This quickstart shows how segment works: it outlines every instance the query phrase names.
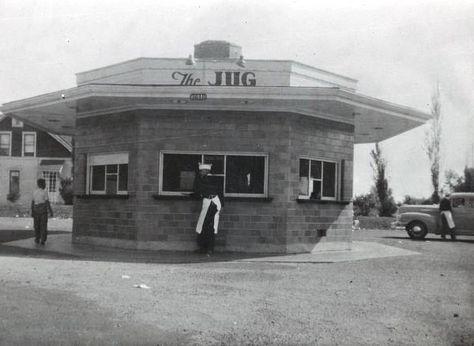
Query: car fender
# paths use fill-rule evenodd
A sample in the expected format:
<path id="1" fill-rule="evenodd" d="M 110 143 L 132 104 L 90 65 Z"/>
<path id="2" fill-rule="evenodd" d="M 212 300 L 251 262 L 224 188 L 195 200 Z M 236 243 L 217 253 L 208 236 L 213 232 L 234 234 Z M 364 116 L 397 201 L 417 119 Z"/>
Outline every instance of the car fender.
<path id="1" fill-rule="evenodd" d="M 419 221 L 424 223 L 427 227 L 428 233 L 436 233 L 438 229 L 439 221 L 439 216 L 434 216 L 430 214 L 421 212 L 408 212 L 401 214 L 400 219 L 400 225 L 405 227 L 409 224 L 414 221 Z"/>

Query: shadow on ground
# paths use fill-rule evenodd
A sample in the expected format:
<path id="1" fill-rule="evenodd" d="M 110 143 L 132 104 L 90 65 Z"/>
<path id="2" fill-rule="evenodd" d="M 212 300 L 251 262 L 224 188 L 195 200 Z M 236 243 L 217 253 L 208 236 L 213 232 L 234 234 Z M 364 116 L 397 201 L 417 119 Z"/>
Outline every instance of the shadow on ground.
<path id="1" fill-rule="evenodd" d="M 48 247 L 48 240 L 45 247 L 38 245 L 33 246 L 34 236 L 34 232 L 31 230 L 0 230 L 0 251 L 0 256 L 25 257 L 32 257 L 71 260 L 74 259 L 92 261 L 124 262 L 127 263 L 161 263 L 178 264 L 212 262 L 221 262 L 268 257 L 275 257 L 285 255 L 278 253 L 260 253 L 215 252 L 210 255 L 195 252 L 177 251 L 167 251 L 163 250 L 159 251 L 144 250 L 119 249 L 83 244 L 72 244 L 72 249 L 77 250 L 70 254 L 58 251 L 53 248 Z M 32 247 L 25 247 L 6 245 L 1 244 L 19 240 L 26 240 L 31 239 Z M 60 231 L 48 231 L 48 235 L 70 234 L 70 232 Z"/>
<path id="2" fill-rule="evenodd" d="M 382 239 L 386 239 L 405 240 L 410 240 L 416 242 L 430 241 L 431 242 L 451 242 L 452 240 L 447 235 L 447 239 L 444 240 L 440 238 L 428 238 L 419 240 L 413 239 L 408 238 L 410 237 L 394 236 L 383 236 Z M 454 242 L 467 243 L 474 244 L 474 239 L 459 239 L 459 238 Z"/>

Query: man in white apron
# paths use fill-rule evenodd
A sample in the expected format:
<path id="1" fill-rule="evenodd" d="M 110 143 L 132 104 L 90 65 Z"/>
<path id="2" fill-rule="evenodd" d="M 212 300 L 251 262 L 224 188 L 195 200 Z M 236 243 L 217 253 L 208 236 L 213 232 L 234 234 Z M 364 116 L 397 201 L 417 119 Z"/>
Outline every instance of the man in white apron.
<path id="1" fill-rule="evenodd" d="M 212 167 L 211 164 L 203 164 L 199 163 L 199 172 L 196 176 L 194 183 L 194 196 L 202 199 L 202 207 L 200 215 L 196 225 L 197 241 L 199 248 L 198 252 L 211 254 L 214 249 L 215 236 L 218 232 L 219 215 L 222 208 L 222 186 L 213 177 L 209 175 Z"/>
<path id="2" fill-rule="evenodd" d="M 446 195 L 441 199 L 439 207 L 440 214 L 442 223 L 441 234 L 441 239 L 446 239 L 447 230 L 449 230 L 450 235 L 452 240 L 456 240 L 455 225 L 452 214 L 452 209 L 450 201 L 447 197 L 450 195 Z"/>

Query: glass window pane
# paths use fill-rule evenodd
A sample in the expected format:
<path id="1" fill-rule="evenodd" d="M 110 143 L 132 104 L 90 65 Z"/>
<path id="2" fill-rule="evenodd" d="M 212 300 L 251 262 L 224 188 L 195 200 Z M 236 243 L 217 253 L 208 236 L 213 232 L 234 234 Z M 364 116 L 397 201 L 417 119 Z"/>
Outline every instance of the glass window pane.
<path id="1" fill-rule="evenodd" d="M 35 136 L 32 134 L 26 134 L 25 133 L 24 138 L 25 145 L 33 145 L 34 143 Z"/>
<path id="2" fill-rule="evenodd" d="M 113 195 L 117 193 L 117 178 L 118 178 L 116 174 L 107 174 L 106 177 L 106 194 Z"/>
<path id="3" fill-rule="evenodd" d="M 118 190 L 121 191 L 128 191 L 128 164 L 122 164 L 120 165 L 119 166 L 119 181 Z"/>
<path id="4" fill-rule="evenodd" d="M 336 163 L 324 162 L 323 171 L 323 197 L 336 197 Z"/>
<path id="5" fill-rule="evenodd" d="M 321 179 L 321 161 L 311 160 L 311 178 L 317 179 Z"/>
<path id="6" fill-rule="evenodd" d="M 43 171 L 43 178 L 45 179 L 46 183 L 46 187 L 49 192 L 56 192 L 57 181 L 58 176 L 58 172 L 52 171 Z"/>
<path id="7" fill-rule="evenodd" d="M 104 191 L 105 189 L 105 165 L 101 165 L 99 166 L 93 166 L 92 169 L 92 181 L 91 185 L 93 191 Z"/>
<path id="8" fill-rule="evenodd" d="M 299 162 L 299 194 L 302 195 L 308 195 L 309 193 L 309 178 L 308 180 L 309 174 L 309 160 L 307 159 L 300 159 Z"/>
<path id="9" fill-rule="evenodd" d="M 8 147 L 10 143 L 10 135 L 8 134 L 0 134 L 0 145 L 3 147 Z"/>
<path id="10" fill-rule="evenodd" d="M 163 182 L 162 180 L 163 191 L 178 192 L 191 192 L 193 189 L 193 184 L 195 175 L 198 170 L 198 164 L 201 159 L 201 155 L 187 154 L 164 154 L 163 157 Z"/>
<path id="11" fill-rule="evenodd" d="M 264 157 L 242 156 L 227 156 L 226 161 L 226 180 L 225 193 L 264 194 L 265 159 Z"/>
<path id="12" fill-rule="evenodd" d="M 23 143 L 24 147 L 23 152 L 24 150 L 24 156 L 34 156 L 35 146 L 35 135 L 31 134 L 24 134 L 23 137 Z"/>
<path id="13" fill-rule="evenodd" d="M 317 180 L 312 180 L 312 192 L 310 198 L 313 199 L 320 200 L 321 198 L 321 181 Z"/>
<path id="14" fill-rule="evenodd" d="M 0 155 L 4 156 L 8 156 L 10 153 L 10 134 L 0 134 Z"/>
<path id="15" fill-rule="evenodd" d="M 112 165 L 107 165 L 106 169 L 107 173 L 108 174 L 113 173 L 117 173 L 118 167 L 118 165 L 114 164 Z"/>
<path id="16" fill-rule="evenodd" d="M 465 203 L 464 198 L 453 198 L 452 201 L 452 207 L 456 208 L 463 207 Z"/>
<path id="17" fill-rule="evenodd" d="M 204 155 L 204 163 L 208 163 L 212 164 L 211 170 L 210 174 L 224 174 L 224 156 L 222 155 Z"/>
<path id="18" fill-rule="evenodd" d="M 307 159 L 300 159 L 299 162 L 300 162 L 300 166 L 299 170 L 300 174 L 300 177 L 309 177 L 309 160 Z"/>

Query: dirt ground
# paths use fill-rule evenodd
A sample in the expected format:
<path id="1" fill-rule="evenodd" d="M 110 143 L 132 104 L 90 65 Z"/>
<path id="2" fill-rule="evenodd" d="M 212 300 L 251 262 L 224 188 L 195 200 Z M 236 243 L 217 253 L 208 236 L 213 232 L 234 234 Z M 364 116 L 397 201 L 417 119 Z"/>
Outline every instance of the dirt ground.
<path id="1" fill-rule="evenodd" d="M 80 259 L 0 246 L 0 345 L 474 345 L 474 238 L 463 238 L 456 242 L 442 241 L 435 237 L 422 241 L 412 241 L 401 231 L 363 231 L 354 231 L 354 240 L 373 241 L 418 252 L 418 255 L 333 263 L 247 263 L 196 257 L 186 263 L 145 263 L 129 258 L 104 260 Z M 0 232 L 0 241 L 12 240 L 12 232 L 2 238 L 6 231 Z M 133 287 L 143 284 L 150 288 Z"/>

